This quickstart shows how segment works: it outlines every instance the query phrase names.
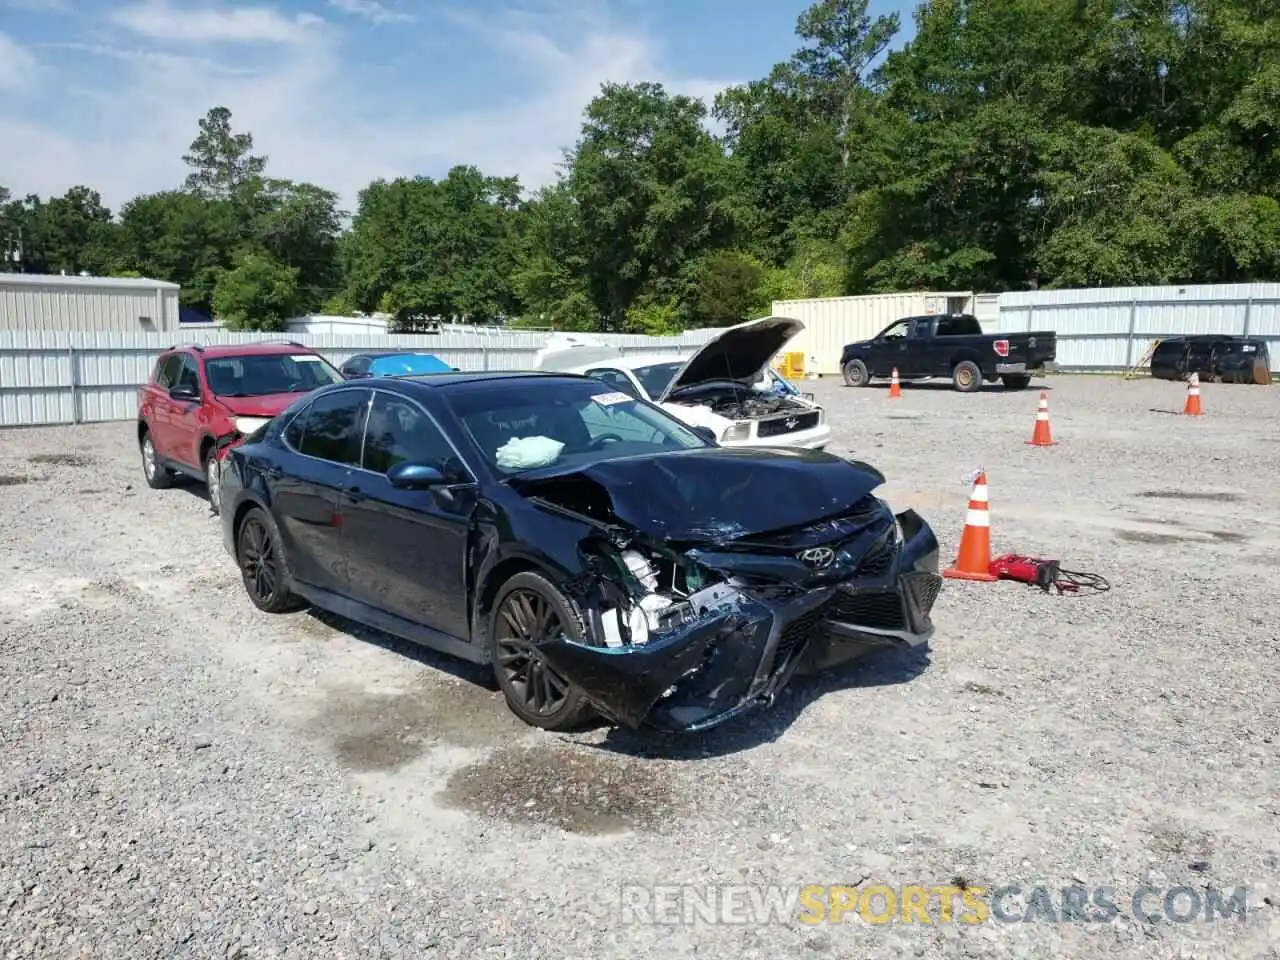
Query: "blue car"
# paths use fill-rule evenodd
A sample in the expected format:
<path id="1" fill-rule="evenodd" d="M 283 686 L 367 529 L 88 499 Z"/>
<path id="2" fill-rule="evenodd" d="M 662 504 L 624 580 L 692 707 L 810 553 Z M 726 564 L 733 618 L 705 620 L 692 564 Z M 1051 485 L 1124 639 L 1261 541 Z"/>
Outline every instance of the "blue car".
<path id="1" fill-rule="evenodd" d="M 816 673 L 883 647 L 922 647 L 934 631 L 930 612 L 939 592 L 938 541 L 926 522 L 910 509 L 896 515 L 872 491 L 886 480 L 874 467 L 817 450 L 718 446 L 709 427 L 688 427 L 660 408 L 592 377 L 545 373 L 491 372 L 381 378 L 377 383 L 338 382 L 301 397 L 228 454 L 220 489 L 223 536 L 252 604 L 270 614 L 312 605 L 491 669 L 512 711 L 532 726 L 561 730 L 600 716 L 620 725 L 695 732 L 769 705 L 794 676 Z"/>
<path id="2" fill-rule="evenodd" d="M 383 353 L 370 353 L 354 355 L 341 366 L 342 375 L 348 380 L 372 377 L 420 375 L 424 374 L 457 372 L 458 368 L 449 365 L 432 354 L 390 351 Z"/>

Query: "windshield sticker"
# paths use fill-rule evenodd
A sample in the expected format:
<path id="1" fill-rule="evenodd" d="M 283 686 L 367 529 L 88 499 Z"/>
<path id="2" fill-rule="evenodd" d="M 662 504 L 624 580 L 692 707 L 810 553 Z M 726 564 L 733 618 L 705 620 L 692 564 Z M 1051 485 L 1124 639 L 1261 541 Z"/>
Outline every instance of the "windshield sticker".
<path id="1" fill-rule="evenodd" d="M 596 403 L 603 406 L 608 406 L 615 405 L 619 403 L 630 402 L 635 399 L 624 392 L 612 392 L 593 396 L 591 399 Z"/>

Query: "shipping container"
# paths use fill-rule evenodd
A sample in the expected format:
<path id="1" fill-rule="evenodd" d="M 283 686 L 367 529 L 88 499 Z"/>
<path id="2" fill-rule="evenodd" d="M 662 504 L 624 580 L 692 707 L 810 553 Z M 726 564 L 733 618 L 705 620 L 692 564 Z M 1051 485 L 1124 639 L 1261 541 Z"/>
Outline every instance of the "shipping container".
<path id="1" fill-rule="evenodd" d="M 973 312 L 974 294 L 970 292 L 918 292 L 780 301 L 773 301 L 772 315 L 802 320 L 806 328 L 784 350 L 804 352 L 806 374 L 835 375 L 840 373 L 839 364 L 844 345 L 868 338 L 903 317 L 948 313 L 969 313 Z"/>
<path id="2" fill-rule="evenodd" d="M 169 332 L 178 328 L 180 285 L 157 280 L 137 278 L 116 278 L 0 273 L 0 330 L 26 331 Z"/>

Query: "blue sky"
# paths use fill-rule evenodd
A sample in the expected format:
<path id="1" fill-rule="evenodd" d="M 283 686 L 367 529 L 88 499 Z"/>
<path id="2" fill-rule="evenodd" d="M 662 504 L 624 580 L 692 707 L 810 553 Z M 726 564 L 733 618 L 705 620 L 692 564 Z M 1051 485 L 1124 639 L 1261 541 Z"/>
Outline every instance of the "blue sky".
<path id="1" fill-rule="evenodd" d="M 201 0 L 0 0 L 0 182 L 17 195 L 61 193 L 79 182 L 97 188 L 113 209 L 136 194 L 177 186 L 186 172 L 181 158 L 207 108 L 220 104 L 231 108 L 236 129 L 251 131 L 272 175 L 313 182 L 336 190 L 352 210 L 358 190 L 376 176 L 442 175 L 455 163 L 471 163 L 494 175 L 518 175 L 529 188 L 552 181 L 561 152 L 576 139 L 583 108 L 603 82 L 660 81 L 672 90 L 710 100 L 722 87 L 762 76 L 795 49 L 794 24 L 806 0 L 457 0 L 282 0 L 262 3 Z M 904 30 L 899 43 L 910 35 L 913 0 L 872 0 L 872 13 L 901 12 Z"/>

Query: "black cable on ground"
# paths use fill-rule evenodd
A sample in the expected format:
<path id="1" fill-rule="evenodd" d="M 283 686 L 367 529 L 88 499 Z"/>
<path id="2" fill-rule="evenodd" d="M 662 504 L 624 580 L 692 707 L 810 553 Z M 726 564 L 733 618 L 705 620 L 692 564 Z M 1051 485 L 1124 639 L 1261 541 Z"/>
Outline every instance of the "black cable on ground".
<path id="1" fill-rule="evenodd" d="M 1077 592 L 1082 588 L 1103 592 L 1110 590 L 1111 586 L 1105 578 L 1098 574 L 1060 569 L 1056 582 L 1060 593 L 1065 592 Z"/>

